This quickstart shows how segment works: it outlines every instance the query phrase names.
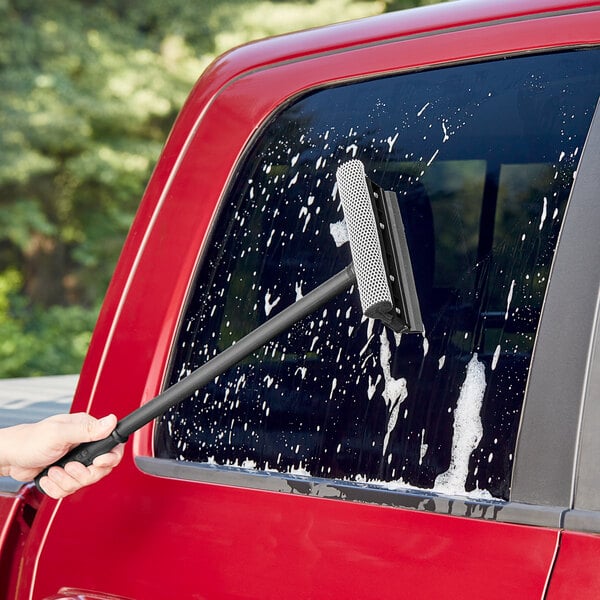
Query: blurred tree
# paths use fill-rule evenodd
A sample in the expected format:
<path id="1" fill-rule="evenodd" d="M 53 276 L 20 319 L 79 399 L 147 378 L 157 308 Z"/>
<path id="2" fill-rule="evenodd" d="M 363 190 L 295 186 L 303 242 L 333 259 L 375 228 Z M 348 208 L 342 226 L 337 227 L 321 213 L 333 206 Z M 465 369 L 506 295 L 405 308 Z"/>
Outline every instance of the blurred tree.
<path id="1" fill-rule="evenodd" d="M 394 11 L 401 10 L 418 6 L 430 5 L 439 3 L 446 0 L 383 0 L 384 7 L 382 12 L 390 12 Z"/>
<path id="2" fill-rule="evenodd" d="M 0 376 L 72 372 L 79 369 L 100 303 L 138 203 L 171 124 L 195 80 L 217 54 L 249 40 L 298 29 L 375 14 L 415 2 L 388 0 L 224 0 L 151 0 L 126 2 L 119 0 L 0 0 L 0 247 Z"/>

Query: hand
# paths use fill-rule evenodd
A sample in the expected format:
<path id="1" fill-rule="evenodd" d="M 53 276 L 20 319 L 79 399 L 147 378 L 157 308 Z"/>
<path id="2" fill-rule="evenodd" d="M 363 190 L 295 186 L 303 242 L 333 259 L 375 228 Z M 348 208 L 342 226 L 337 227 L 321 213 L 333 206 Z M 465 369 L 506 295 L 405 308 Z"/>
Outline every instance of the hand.
<path id="1" fill-rule="evenodd" d="M 109 415 L 99 420 L 85 413 L 78 413 L 52 416 L 36 423 L 19 425 L 0 430 L 0 475 L 8 475 L 20 481 L 30 481 L 46 467 L 60 458 L 80 443 L 99 440 L 108 436 L 116 426 L 117 420 L 114 415 Z M 118 465 L 123 455 L 123 447 L 120 445 L 104 455 L 98 456 L 89 468 L 77 462 L 67 463 L 63 469 L 54 465 L 39 483 L 50 497 L 61 498 L 98 481 L 110 473 L 114 467 Z"/>

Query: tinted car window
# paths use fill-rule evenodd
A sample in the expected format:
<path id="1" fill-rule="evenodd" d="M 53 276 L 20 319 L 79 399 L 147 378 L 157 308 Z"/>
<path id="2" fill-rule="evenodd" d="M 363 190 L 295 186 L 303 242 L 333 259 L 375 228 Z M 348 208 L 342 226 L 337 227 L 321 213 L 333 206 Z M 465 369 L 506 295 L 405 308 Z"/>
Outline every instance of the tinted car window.
<path id="1" fill-rule="evenodd" d="M 371 180 L 397 194 L 405 227 L 426 334 L 397 335 L 361 314 L 357 289 L 342 294 L 159 419 L 155 435 L 155 455 L 183 460 L 447 492 L 508 498 L 514 449 L 534 342 L 558 233 L 579 158 L 600 87 L 600 55 L 592 50 L 522 57 L 373 79 L 315 91 L 281 110 L 261 132 L 243 160 L 212 231 L 174 350 L 169 383 L 174 383 L 350 263 L 351 259 L 334 179 L 337 166 L 352 157 L 361 159 Z"/>

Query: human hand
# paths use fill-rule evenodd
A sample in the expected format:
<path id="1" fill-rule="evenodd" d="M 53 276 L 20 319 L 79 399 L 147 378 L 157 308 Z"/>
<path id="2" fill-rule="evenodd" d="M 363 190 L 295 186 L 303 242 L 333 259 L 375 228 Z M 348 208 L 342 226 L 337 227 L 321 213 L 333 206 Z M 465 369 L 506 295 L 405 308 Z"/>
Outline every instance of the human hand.
<path id="1" fill-rule="evenodd" d="M 80 443 L 99 440 L 108 436 L 116 426 L 117 420 L 113 414 L 98 420 L 85 413 L 54 415 L 36 423 L 19 425 L 0 430 L 0 475 L 8 475 L 20 481 L 28 481 Z M 123 455 L 123 447 L 119 445 L 109 452 L 97 457 L 89 467 L 77 462 L 68 462 L 64 468 L 54 466 L 49 469 L 48 474 L 41 479 L 40 484 L 48 496 L 61 499 L 85 486 L 95 483 L 110 473 L 114 467 L 118 465 Z"/>

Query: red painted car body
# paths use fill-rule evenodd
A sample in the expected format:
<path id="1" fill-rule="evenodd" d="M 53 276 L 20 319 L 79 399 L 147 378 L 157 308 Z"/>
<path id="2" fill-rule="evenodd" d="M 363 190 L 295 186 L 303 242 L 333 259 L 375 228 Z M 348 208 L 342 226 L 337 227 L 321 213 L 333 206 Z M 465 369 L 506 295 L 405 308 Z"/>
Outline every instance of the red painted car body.
<path id="1" fill-rule="evenodd" d="M 552 526 L 522 518 L 528 507 L 514 519 L 487 519 L 484 504 L 466 502 L 460 511 L 432 512 L 408 507 L 321 497 L 161 475 L 153 472 L 153 427 L 148 425 L 131 438 L 122 464 L 109 478 L 60 502 L 37 498 L 34 491 L 0 497 L 0 514 L 6 523 L 0 536 L 1 596 L 15 599 L 74 598 L 189 599 L 296 598 L 595 598 L 600 587 L 600 538 L 592 531 L 565 531 L 559 520 Z M 216 212 L 250 143 L 271 116 L 307 91 L 388 74 L 417 72 L 432 68 L 535 53 L 598 46 L 600 42 L 600 4 L 590 1 L 473 2 L 465 0 L 269 39 L 237 49 L 219 58 L 199 80 L 176 122 L 145 193 L 109 289 L 80 378 L 72 410 L 123 416 L 161 392 L 166 380 L 174 344 L 196 270 Z M 14 517 L 28 505 L 37 511 L 26 527 Z M 552 514 L 551 503 L 530 501 Z"/>

